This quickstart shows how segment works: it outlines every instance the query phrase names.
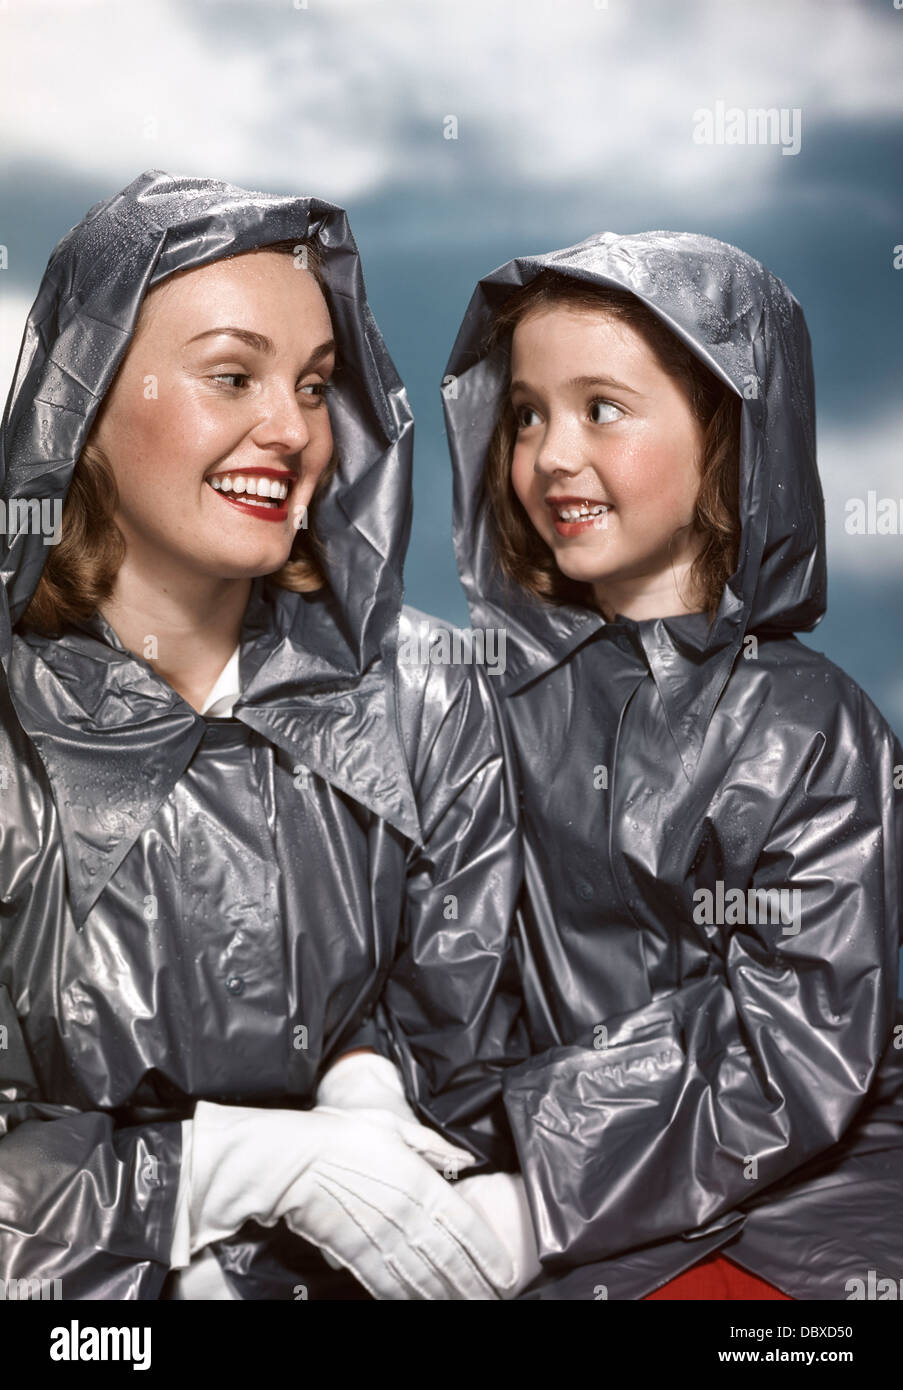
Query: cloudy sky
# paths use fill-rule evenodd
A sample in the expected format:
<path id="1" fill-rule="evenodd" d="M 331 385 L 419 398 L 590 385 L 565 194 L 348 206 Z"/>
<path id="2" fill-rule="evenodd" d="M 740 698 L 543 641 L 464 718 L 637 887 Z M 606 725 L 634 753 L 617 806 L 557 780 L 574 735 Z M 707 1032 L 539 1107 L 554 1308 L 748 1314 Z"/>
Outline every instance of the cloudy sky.
<path id="1" fill-rule="evenodd" d="M 0 279 L 0 380 L 6 393 L 28 308 L 53 244 L 90 206 L 148 168 L 218 177 L 273 192 L 314 193 L 346 207 L 362 253 L 371 304 L 410 394 L 417 419 L 415 525 L 406 578 L 412 604 L 466 623 L 449 537 L 450 482 L 437 385 L 475 280 L 510 257 L 572 244 L 595 232 L 669 228 L 704 232 L 741 245 L 786 280 L 806 311 L 813 339 L 819 406 L 819 450 L 828 516 L 830 603 L 828 617 L 807 640 L 853 674 L 903 733 L 903 535 L 849 537 L 844 529 L 845 501 L 870 491 L 903 501 L 903 399 L 899 387 L 899 331 L 903 270 L 893 269 L 894 247 L 903 243 L 903 113 L 900 95 L 903 11 L 883 0 L 524 0 L 144 0 L 140 5 L 86 0 L 0 0 L 0 79 L 3 143 L 0 171 L 0 237 L 9 262 Z M 783 155 L 780 145 L 702 145 L 693 141 L 695 111 L 725 107 L 799 110 L 800 153 Z M 453 117 L 458 139 L 444 138 Z"/>

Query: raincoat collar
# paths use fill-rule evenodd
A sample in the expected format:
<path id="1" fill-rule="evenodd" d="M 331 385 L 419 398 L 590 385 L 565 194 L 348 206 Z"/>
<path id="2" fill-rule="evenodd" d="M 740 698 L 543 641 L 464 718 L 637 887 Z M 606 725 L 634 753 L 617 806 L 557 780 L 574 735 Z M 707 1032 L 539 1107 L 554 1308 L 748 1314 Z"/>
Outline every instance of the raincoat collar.
<path id="1" fill-rule="evenodd" d="M 557 648 L 515 644 L 515 661 L 510 658 L 500 685 L 509 696 L 562 664 L 580 647 L 590 640 L 609 641 L 643 661 L 658 690 L 669 728 L 688 780 L 692 780 L 707 726 L 735 661 L 733 645 L 715 654 L 709 652 L 710 624 L 707 614 L 695 613 L 638 621 L 621 614 L 608 623 L 600 614 L 574 607 L 572 632 L 562 636 Z M 561 621 L 570 611 L 564 606 L 557 612 Z"/>
<path id="2" fill-rule="evenodd" d="M 38 751 L 53 786 L 62 826 L 73 916 L 79 929 L 108 881 L 190 763 L 204 737 L 208 723 L 147 662 L 127 650 L 103 615 L 98 611 L 54 640 L 29 631 L 9 665 L 10 687 L 21 723 Z M 291 757 L 293 774 L 305 767 L 418 842 L 421 836 L 418 814 L 395 723 L 391 686 L 379 668 L 361 681 L 311 658 L 294 644 L 284 610 L 278 622 L 281 592 L 259 578 L 253 584 L 240 641 L 241 692 L 231 714 Z M 102 749 L 97 742 L 97 729 L 104 728 Z"/>
<path id="3" fill-rule="evenodd" d="M 502 346 L 487 353 L 483 344 L 495 311 L 511 293 L 546 270 L 633 292 L 742 400 L 740 479 L 741 536 L 738 566 L 725 587 L 713 625 L 701 614 L 618 624 L 648 663 L 687 777 L 693 777 L 709 722 L 748 632 L 810 630 L 820 621 L 826 606 L 824 503 L 816 466 L 814 388 L 809 336 L 801 308 L 785 285 L 750 256 L 726 243 L 695 234 L 654 232 L 621 236 L 607 232 L 560 251 L 512 260 L 477 283 L 443 377 L 442 395 L 454 471 L 455 547 L 474 626 L 503 627 L 507 634 L 507 668 L 498 685 L 510 694 L 556 667 L 606 625 L 600 614 L 574 605 L 549 605 L 518 589 L 502 575 L 495 560 L 491 523 L 482 484 L 487 450 L 507 382 L 508 366 Z"/>

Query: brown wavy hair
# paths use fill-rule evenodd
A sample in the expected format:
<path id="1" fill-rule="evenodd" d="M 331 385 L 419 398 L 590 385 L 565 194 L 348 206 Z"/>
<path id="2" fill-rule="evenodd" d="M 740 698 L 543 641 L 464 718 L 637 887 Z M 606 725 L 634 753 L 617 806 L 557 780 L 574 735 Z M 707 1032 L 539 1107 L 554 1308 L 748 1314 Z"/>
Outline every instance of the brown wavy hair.
<path id="1" fill-rule="evenodd" d="M 663 370 L 679 382 L 704 432 L 703 456 L 693 526 L 705 539 L 690 571 L 690 583 L 713 621 L 726 582 L 736 569 L 740 536 L 738 484 L 742 403 L 652 311 L 629 291 L 593 284 L 548 269 L 506 299 L 495 314 L 483 345 L 484 353 L 498 347 L 509 355 L 515 326 L 531 311 L 559 305 L 602 311 L 636 329 L 644 338 Z M 491 521 L 496 560 L 505 575 L 534 596 L 551 603 L 575 603 L 596 606 L 591 586 L 561 574 L 552 551 L 536 530 L 512 487 L 511 472 L 517 418 L 506 393 L 489 446 L 483 485 Z"/>
<path id="2" fill-rule="evenodd" d="M 74 468 L 61 517 L 61 540 L 51 549 L 34 594 L 17 625 L 57 637 L 65 624 L 90 617 L 101 603 L 111 597 L 117 574 L 126 554 L 126 542 L 113 518 L 119 501 L 113 469 L 103 451 L 93 441 L 98 422 L 96 418 Z M 314 526 L 315 503 L 335 474 L 338 460 L 336 450 L 319 480 L 308 509 L 308 527 L 297 532 L 288 561 L 267 578 L 280 587 L 297 593 L 314 592 L 326 586 L 323 551 Z M 306 251 L 305 264 L 326 296 L 326 288 L 315 244 L 285 240 L 253 248 L 296 256 L 302 246 Z M 189 268 L 173 274 L 192 273 Z M 170 283 L 172 276 L 160 283 Z"/>

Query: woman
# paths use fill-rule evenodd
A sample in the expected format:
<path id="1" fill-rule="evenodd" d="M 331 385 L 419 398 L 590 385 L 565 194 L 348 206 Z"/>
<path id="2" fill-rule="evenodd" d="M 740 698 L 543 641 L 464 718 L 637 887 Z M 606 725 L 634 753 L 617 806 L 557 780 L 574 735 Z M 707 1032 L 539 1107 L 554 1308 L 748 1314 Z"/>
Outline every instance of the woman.
<path id="1" fill-rule="evenodd" d="M 848 1299 L 876 1280 L 903 1277 L 903 1028 L 894 1024 L 901 901 L 903 750 L 877 709 L 847 675 L 792 635 L 815 626 L 825 610 L 824 511 L 816 466 L 813 377 L 804 314 L 785 286 L 746 254 L 705 236 L 660 233 L 594 236 L 576 247 L 507 263 L 477 285 L 446 372 L 444 395 L 455 474 L 457 553 L 475 624 L 508 626 L 507 672 L 498 681 L 520 787 L 527 860 L 520 944 L 534 1056 L 506 1073 L 504 1089 L 546 1274 L 526 1298 L 754 1297 Z M 697 1266 L 689 1292 L 679 1275 Z"/>
<path id="2" fill-rule="evenodd" d="M 367 306 L 355 244 L 342 210 L 313 198 L 284 198 L 151 171 L 87 214 L 54 251 L 30 317 L 2 429 L 3 494 L 8 518 L 0 638 L 3 669 L 2 928 L 0 950 L 0 1278 L 59 1280 L 62 1298 L 504 1298 L 520 1277 L 500 1238 L 449 1179 L 466 1169 L 513 1163 L 500 1098 L 500 1070 L 524 1053 L 504 975 L 519 862 L 491 691 L 478 672 L 396 663 L 396 643 L 412 635 L 421 615 L 401 614 L 401 566 L 409 529 L 411 420 L 406 398 Z"/>

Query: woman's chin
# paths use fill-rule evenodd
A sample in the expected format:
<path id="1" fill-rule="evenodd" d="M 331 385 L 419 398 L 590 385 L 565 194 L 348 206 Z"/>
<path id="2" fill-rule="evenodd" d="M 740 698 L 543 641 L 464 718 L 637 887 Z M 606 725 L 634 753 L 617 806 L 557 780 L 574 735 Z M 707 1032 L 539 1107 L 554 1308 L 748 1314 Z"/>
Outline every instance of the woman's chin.
<path id="1" fill-rule="evenodd" d="M 214 574 L 221 579 L 252 579 L 277 573 L 291 558 L 291 544 L 285 547 L 275 548 L 271 546 L 261 547 L 245 547 L 237 554 L 235 549 L 206 557 L 203 567 L 206 574 Z"/>

